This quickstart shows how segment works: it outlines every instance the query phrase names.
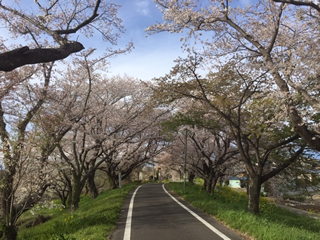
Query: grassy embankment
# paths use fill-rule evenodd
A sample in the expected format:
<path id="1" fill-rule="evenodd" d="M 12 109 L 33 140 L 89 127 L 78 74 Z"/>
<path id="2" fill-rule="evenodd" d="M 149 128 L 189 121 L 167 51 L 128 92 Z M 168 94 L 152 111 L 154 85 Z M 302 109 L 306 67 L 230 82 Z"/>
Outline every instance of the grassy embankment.
<path id="1" fill-rule="evenodd" d="M 46 208 L 42 208 L 39 210 L 34 210 L 35 214 L 33 215 L 29 212 L 24 213 L 19 221 L 24 223 L 19 227 L 18 240 L 106 240 L 116 226 L 121 206 L 128 193 L 136 184 L 124 185 L 120 194 L 119 190 L 106 191 L 93 200 L 90 196 L 82 196 L 80 203 L 80 208 L 72 214 L 69 209 L 65 209 L 58 207 L 50 209 Z M 29 228 L 26 228 L 26 224 L 32 222 L 39 214 L 52 219 L 37 226 Z"/>
<path id="2" fill-rule="evenodd" d="M 228 188 L 221 189 L 213 195 L 207 193 L 201 190 L 201 186 L 188 184 L 186 192 L 183 192 L 183 183 L 169 183 L 170 188 L 196 207 L 201 209 L 209 214 L 214 216 L 231 227 L 260 240 L 287 240 L 320 239 L 320 220 L 316 220 L 305 216 L 301 216 L 280 208 L 273 204 L 268 203 L 266 199 L 261 199 L 261 213 L 258 215 L 251 214 L 246 210 L 247 204 L 247 196 L 243 193 L 238 193 Z M 120 195 L 119 190 L 107 191 L 101 194 L 97 199 L 93 200 L 88 196 L 82 197 L 79 210 L 72 214 L 66 209 L 57 208 L 49 210 L 45 209 L 36 212 L 34 216 L 29 212 L 24 214 L 21 220 L 25 222 L 19 229 L 18 239 L 28 240 L 29 239 L 36 240 L 40 239 L 51 240 L 95 240 L 106 239 L 110 234 L 116 225 L 121 206 L 127 194 L 135 185 L 125 185 Z M 25 224 L 32 221 L 39 214 L 46 216 L 50 216 L 51 220 L 38 226 L 26 229 Z"/>
<path id="3" fill-rule="evenodd" d="M 260 206 L 261 211 L 259 215 L 255 215 L 247 211 L 247 198 L 246 193 L 239 193 L 229 188 L 222 188 L 214 193 L 214 195 L 202 191 L 201 186 L 193 184 L 188 184 L 184 193 L 183 188 L 183 183 L 168 183 L 170 188 L 194 206 L 215 217 L 232 228 L 260 240 L 304 240 L 309 239 L 311 240 L 320 239 L 320 221 L 309 217 L 296 214 L 276 206 L 274 203 L 270 203 L 267 199 L 263 198 L 261 199 Z"/>

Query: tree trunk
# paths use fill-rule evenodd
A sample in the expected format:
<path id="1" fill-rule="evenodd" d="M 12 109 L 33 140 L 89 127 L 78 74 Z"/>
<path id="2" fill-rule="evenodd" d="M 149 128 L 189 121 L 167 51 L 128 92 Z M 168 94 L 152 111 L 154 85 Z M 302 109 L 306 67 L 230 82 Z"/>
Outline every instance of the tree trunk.
<path id="1" fill-rule="evenodd" d="M 93 199 L 95 199 L 99 194 L 98 190 L 95 183 L 95 171 L 91 173 L 88 177 L 87 183 L 88 183 L 90 193 Z"/>
<path id="2" fill-rule="evenodd" d="M 215 189 L 216 186 L 220 177 L 220 176 L 221 175 L 217 174 L 216 175 L 213 179 L 212 184 L 211 193 L 214 193 Z"/>
<path id="3" fill-rule="evenodd" d="M 60 197 L 61 203 L 64 207 L 65 205 L 66 207 L 68 197 L 64 197 L 64 195 L 61 199 Z"/>
<path id="4" fill-rule="evenodd" d="M 67 205 L 70 209 L 70 207 L 72 204 L 72 196 L 73 190 L 72 181 L 69 179 L 65 179 L 67 180 L 68 192 L 67 200 L 66 205 L 67 203 L 66 207 Z"/>
<path id="5" fill-rule="evenodd" d="M 211 176 L 207 179 L 207 183 L 206 190 L 208 193 L 211 193 L 212 189 L 212 182 L 213 180 Z"/>
<path id="6" fill-rule="evenodd" d="M 8 240 L 16 240 L 17 238 L 18 231 L 16 227 L 11 225 L 12 226 L 6 226 L 4 223 L 1 228 L 0 235 L 1 239 Z"/>
<path id="7" fill-rule="evenodd" d="M 80 197 L 82 189 L 80 179 L 81 181 L 81 176 L 74 175 L 73 180 L 72 194 L 71 205 L 71 209 L 72 211 L 76 211 L 79 207 Z"/>
<path id="8" fill-rule="evenodd" d="M 15 173 L 15 171 L 14 167 L 8 167 L 9 171 L 4 175 L 4 186 L 2 189 L 2 214 L 3 218 L 2 227 L 2 233 L 4 236 L 3 240 L 4 239 L 9 240 L 15 240 L 17 237 L 17 232 L 18 230 L 14 224 L 16 216 L 16 213 L 15 208 L 13 205 L 14 198 L 13 185 L 13 177 Z"/>
<path id="9" fill-rule="evenodd" d="M 212 180 L 211 178 L 208 182 L 207 191 L 209 193 L 213 192 L 212 191 Z"/>
<path id="10" fill-rule="evenodd" d="M 72 198 L 73 194 L 73 189 L 71 186 L 69 193 L 65 207 L 66 205 L 69 209 L 72 205 L 72 200 L 73 202 Z"/>
<path id="11" fill-rule="evenodd" d="M 64 190 L 60 190 L 62 191 L 56 190 L 56 194 L 57 194 L 60 200 L 62 205 L 65 206 L 66 206 L 68 197 L 68 193 L 64 193 L 68 191 Z"/>
<path id="12" fill-rule="evenodd" d="M 188 181 L 191 183 L 193 183 L 195 176 L 196 175 L 192 172 L 190 172 L 188 177 Z"/>
<path id="13" fill-rule="evenodd" d="M 117 177 L 112 177 L 110 178 L 109 176 L 110 182 L 109 180 L 110 184 L 111 189 L 117 189 L 118 187 L 119 182 L 118 181 L 118 177 L 116 176 Z"/>
<path id="14" fill-rule="evenodd" d="M 203 188 L 206 192 L 207 188 L 207 179 L 205 177 L 204 180 Z"/>
<path id="15" fill-rule="evenodd" d="M 261 177 L 256 175 L 254 176 L 250 176 L 249 181 L 249 194 L 248 199 L 249 197 L 248 206 L 248 210 L 252 212 L 253 213 L 259 213 L 259 204 L 261 185 Z"/>
<path id="16" fill-rule="evenodd" d="M 83 191 L 84 195 L 88 195 L 90 191 L 89 183 L 87 182 L 84 187 Z"/>

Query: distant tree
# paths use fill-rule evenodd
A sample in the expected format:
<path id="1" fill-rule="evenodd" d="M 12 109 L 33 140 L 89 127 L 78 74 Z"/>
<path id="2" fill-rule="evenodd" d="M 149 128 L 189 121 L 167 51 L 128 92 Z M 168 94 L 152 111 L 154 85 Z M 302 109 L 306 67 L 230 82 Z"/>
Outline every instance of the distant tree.
<path id="1" fill-rule="evenodd" d="M 154 172 L 156 171 L 157 167 L 160 167 L 162 176 L 167 179 L 172 180 L 182 179 L 183 178 L 184 168 L 184 157 L 182 149 L 184 148 L 184 142 L 176 139 L 175 140 L 179 141 L 180 145 L 177 145 L 177 144 L 174 140 L 168 144 L 168 146 L 166 150 L 162 153 L 156 157 L 156 159 L 151 161 L 150 164 L 152 165 Z M 189 168 L 187 164 L 187 171 L 190 172 Z M 152 173 L 152 176 L 155 175 L 157 174 Z"/>
<path id="2" fill-rule="evenodd" d="M 228 168 L 235 168 L 238 162 L 236 157 L 239 153 L 235 146 L 232 146 L 232 139 L 227 136 L 221 131 L 216 132 L 203 129 L 205 130 L 190 133 L 189 136 L 194 147 L 196 151 L 200 153 L 201 162 L 192 165 L 193 167 L 204 180 L 204 187 L 207 192 L 213 193 L 217 184 L 219 179 L 225 175 Z"/>
<path id="3" fill-rule="evenodd" d="M 285 169 L 284 173 L 280 174 L 277 180 L 278 186 L 271 186 L 277 189 L 270 189 L 278 195 L 282 196 L 287 197 L 291 195 L 292 198 L 298 197 L 299 198 L 301 197 L 310 198 L 315 195 L 319 191 L 320 187 L 320 183 L 319 168 L 320 164 L 317 156 L 308 149 L 289 167 Z"/>
<path id="4" fill-rule="evenodd" d="M 118 79 L 114 84 L 120 87 L 113 87 L 114 92 L 110 91 L 110 96 L 117 97 L 118 100 L 113 103 L 108 115 L 103 115 L 103 119 L 101 122 L 106 124 L 103 134 L 109 136 L 102 144 L 103 153 L 102 156 L 106 159 L 103 170 L 107 173 L 112 188 L 118 187 L 118 174 L 121 173 L 123 179 L 128 178 L 133 170 L 141 166 L 152 159 L 167 146 L 160 135 L 160 123 L 167 115 L 168 111 L 161 109 L 153 109 L 149 107 L 149 103 L 151 95 L 151 91 L 144 84 L 140 84 L 129 78 L 125 79 Z"/>
<path id="5" fill-rule="evenodd" d="M 56 169 L 54 170 L 57 171 L 57 175 L 55 177 L 54 181 L 51 183 L 49 188 L 52 189 L 53 193 L 61 200 L 61 204 L 66 207 L 67 206 L 71 205 L 71 198 L 70 196 L 72 192 L 72 180 L 70 176 L 72 175 L 70 169 L 66 167 L 66 168 L 60 167 L 64 164 L 60 162 L 60 163 L 56 160 L 55 163 L 57 163 L 58 162 Z"/>
<path id="6" fill-rule="evenodd" d="M 174 155 L 179 155 L 180 165 L 183 166 L 184 159 L 184 145 L 187 144 L 187 155 L 188 172 L 191 172 L 204 179 L 204 189 L 209 193 L 213 192 L 218 181 L 225 173 L 232 163 L 235 166 L 236 157 L 239 153 L 232 139 L 224 131 L 224 123 L 213 117 L 208 115 L 208 111 L 204 110 L 202 105 L 198 103 L 195 109 L 195 102 L 190 107 L 189 112 L 182 113 L 180 112 L 176 113 L 172 118 L 170 118 L 163 123 L 163 130 L 167 131 L 179 131 L 182 133 L 187 131 L 187 143 L 184 137 L 179 134 L 174 135 L 177 138 L 172 144 Z M 177 142 L 182 144 L 177 145 L 175 143 Z M 186 106 L 182 109 L 187 110 Z M 187 100 L 186 105 L 189 103 Z"/>
<path id="7" fill-rule="evenodd" d="M 173 69 L 170 74 L 158 79 L 155 89 L 154 98 L 163 103 L 175 105 L 185 99 L 191 99 L 192 101 L 201 103 L 203 112 L 207 116 L 217 116 L 225 121 L 225 125 L 228 129 L 229 136 L 237 147 L 240 154 L 241 161 L 245 164 L 246 170 L 249 176 L 249 198 L 248 209 L 253 212 L 259 212 L 259 200 L 261 184 L 276 175 L 295 161 L 304 150 L 305 144 L 299 140 L 299 135 L 291 131 L 291 126 L 286 125 L 286 118 L 277 112 L 282 100 L 274 93 L 265 80 L 266 76 L 262 75 L 255 76 L 254 73 L 247 73 L 245 69 L 235 69 L 234 66 L 227 66 L 219 72 L 215 73 L 209 73 L 204 79 L 197 74 L 197 70 L 201 61 L 196 57 L 192 57 L 180 61 Z M 272 169 L 266 167 L 268 164 L 272 164 Z"/>
<path id="8" fill-rule="evenodd" d="M 74 73 L 70 75 L 70 83 L 61 85 L 69 95 L 63 99 L 59 106 L 66 106 L 60 110 L 63 111 L 56 116 L 62 115 L 65 111 L 65 107 L 68 106 L 69 111 L 68 115 L 72 114 L 74 119 L 78 119 L 75 124 L 72 124 L 70 130 L 61 141 L 60 140 L 57 144 L 61 157 L 71 170 L 72 185 L 70 191 L 72 191 L 70 198 L 72 211 L 79 207 L 80 195 L 86 184 L 93 197 L 98 196 L 98 192 L 95 182 L 95 174 L 98 169 L 105 171 L 109 176 L 111 187 L 117 187 L 118 173 L 121 172 L 124 179 L 136 168 L 140 166 L 160 151 L 161 147 L 157 142 L 159 138 L 158 119 L 164 116 L 167 111 L 154 111 L 149 109 L 147 105 L 150 94 L 148 89 L 134 79 L 127 76 L 122 77 L 104 78 L 100 76 L 99 71 L 92 69 L 88 72 L 90 76 L 85 72 L 88 70 L 79 68 Z M 86 76 L 89 76 L 88 82 L 85 81 Z"/>

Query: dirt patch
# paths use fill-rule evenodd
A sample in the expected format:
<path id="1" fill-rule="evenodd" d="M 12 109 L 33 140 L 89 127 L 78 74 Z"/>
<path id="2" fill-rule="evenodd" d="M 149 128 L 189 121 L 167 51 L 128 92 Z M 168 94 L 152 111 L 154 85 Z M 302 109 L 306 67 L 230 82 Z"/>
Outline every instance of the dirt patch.
<path id="1" fill-rule="evenodd" d="M 311 200 L 308 202 L 301 202 L 290 200 L 283 200 L 277 199 L 279 200 L 275 201 L 282 205 L 296 209 L 307 211 L 307 212 L 312 213 L 320 214 L 320 195 L 316 195 L 318 196 L 314 196 L 313 200 Z"/>
<path id="2" fill-rule="evenodd" d="M 316 194 L 318 195 L 314 195 L 312 200 L 310 200 L 307 202 L 302 202 L 290 200 L 285 200 L 278 198 L 267 197 L 271 202 L 275 202 L 281 206 L 281 205 L 286 206 L 291 208 L 305 211 L 311 213 L 320 214 L 320 194 Z M 240 192 L 245 192 L 246 190 L 247 189 L 239 188 L 233 190 Z"/>

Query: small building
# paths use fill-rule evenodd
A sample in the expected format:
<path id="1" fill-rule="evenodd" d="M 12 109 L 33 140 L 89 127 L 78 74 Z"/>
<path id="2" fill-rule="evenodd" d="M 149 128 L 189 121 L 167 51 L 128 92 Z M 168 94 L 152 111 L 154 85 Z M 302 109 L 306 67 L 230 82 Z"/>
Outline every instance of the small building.
<path id="1" fill-rule="evenodd" d="M 234 176 L 236 177 L 230 177 L 226 180 L 223 183 L 224 186 L 227 186 L 233 188 L 244 188 L 246 187 L 247 179 L 246 177 L 238 177 Z"/>
<path id="2" fill-rule="evenodd" d="M 229 182 L 228 186 L 232 188 L 240 188 L 244 186 L 243 180 L 244 182 L 245 178 L 241 177 L 242 178 L 238 177 L 229 177 Z"/>

